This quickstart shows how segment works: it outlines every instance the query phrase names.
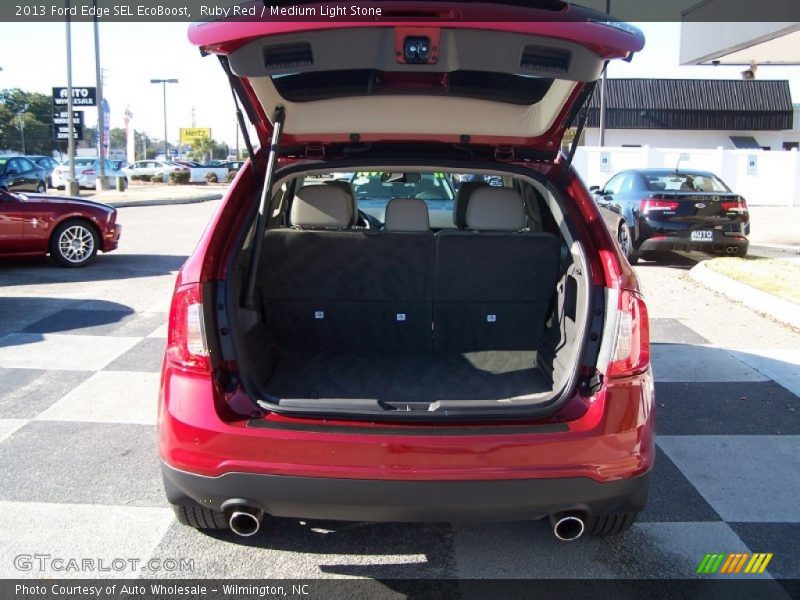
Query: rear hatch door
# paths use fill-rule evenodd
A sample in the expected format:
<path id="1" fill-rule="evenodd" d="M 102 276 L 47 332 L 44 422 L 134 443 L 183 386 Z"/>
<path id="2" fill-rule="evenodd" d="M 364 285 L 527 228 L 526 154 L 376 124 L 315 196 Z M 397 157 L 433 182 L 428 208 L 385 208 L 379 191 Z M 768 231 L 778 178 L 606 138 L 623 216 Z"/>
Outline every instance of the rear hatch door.
<path id="1" fill-rule="evenodd" d="M 204 51 L 225 55 L 260 135 L 262 147 L 266 147 L 277 106 L 285 109 L 282 145 L 348 142 L 430 142 L 488 144 L 498 147 L 523 146 L 555 159 L 565 132 L 608 59 L 628 58 L 643 47 L 643 34 L 630 25 L 609 21 L 604 14 L 554 0 L 536 0 L 528 3 L 380 2 L 380 14 L 355 20 L 323 18 L 321 4 L 293 5 L 295 17 L 270 16 L 270 5 L 264 19 L 203 23 L 190 27 L 189 38 Z M 330 13 L 340 7 L 350 15 L 351 5 L 334 1 L 325 5 Z M 260 13 L 264 4 L 254 3 Z"/>

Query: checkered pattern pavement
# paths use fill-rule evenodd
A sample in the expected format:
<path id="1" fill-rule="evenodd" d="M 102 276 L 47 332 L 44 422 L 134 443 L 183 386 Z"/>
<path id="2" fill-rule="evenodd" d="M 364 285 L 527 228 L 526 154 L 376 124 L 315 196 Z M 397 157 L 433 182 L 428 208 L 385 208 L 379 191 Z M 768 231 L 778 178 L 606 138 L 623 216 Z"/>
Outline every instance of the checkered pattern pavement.
<path id="1" fill-rule="evenodd" d="M 13 556 L 23 553 L 70 557 L 192 558 L 196 571 L 174 576 L 227 577 L 316 577 L 435 578 L 446 577 L 493 578 L 694 578 L 697 565 L 707 552 L 774 552 L 765 578 L 800 578 L 800 417 L 800 398 L 763 374 L 781 371 L 779 359 L 718 348 L 677 318 L 652 319 L 653 354 L 658 406 L 658 454 L 649 505 L 630 532 L 611 539 L 586 538 L 572 544 L 555 541 L 546 522 L 417 525 L 313 522 L 286 520 L 270 521 L 256 537 L 244 539 L 225 533 L 204 534 L 176 524 L 162 492 L 154 428 L 159 369 L 166 336 L 164 312 L 123 310 L 113 303 L 91 305 L 82 300 L 0 297 L 0 523 L 0 577 L 26 576 L 13 568 Z M 29 576 L 88 576 L 82 573 L 33 572 Z M 149 574 L 122 572 L 123 577 Z"/>

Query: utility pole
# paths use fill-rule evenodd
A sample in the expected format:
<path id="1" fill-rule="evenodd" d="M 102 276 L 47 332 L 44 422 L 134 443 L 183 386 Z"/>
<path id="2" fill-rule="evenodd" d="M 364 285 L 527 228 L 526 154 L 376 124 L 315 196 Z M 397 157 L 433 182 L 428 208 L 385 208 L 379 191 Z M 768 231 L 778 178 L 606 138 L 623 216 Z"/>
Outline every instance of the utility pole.
<path id="1" fill-rule="evenodd" d="M 606 93 L 607 71 L 608 62 L 606 62 L 603 69 L 600 90 L 599 128 L 599 146 L 603 147 L 605 143 L 606 113 Z M 606 0 L 606 14 L 610 15 L 610 8 L 611 0 Z"/>
<path id="2" fill-rule="evenodd" d="M 162 84 L 163 100 L 164 133 L 164 160 L 169 160 L 168 145 L 167 111 L 166 104 L 166 83 L 179 83 L 178 79 L 170 78 L 172 79 L 151 79 L 150 82 L 154 84 Z"/>
<path id="3" fill-rule="evenodd" d="M 18 113 L 17 114 L 18 123 L 18 127 L 20 131 L 21 139 L 22 153 L 23 155 L 27 154 L 26 149 L 24 129 L 25 130 L 24 114 L 24 110 L 27 110 L 27 106 L 26 108 Z"/>
<path id="4" fill-rule="evenodd" d="M 75 151 L 74 128 L 74 121 L 73 114 L 74 110 L 73 99 L 72 76 L 71 25 L 70 13 L 71 0 L 66 0 L 66 6 L 67 10 L 66 19 L 66 37 L 67 47 L 66 51 L 67 67 L 67 100 L 68 122 L 68 156 L 69 166 L 68 177 L 66 185 L 68 195 L 75 196 L 79 195 L 79 187 L 78 183 L 75 179 Z"/>
<path id="5" fill-rule="evenodd" d="M 236 161 L 240 160 L 240 156 L 239 135 L 239 124 L 238 119 L 235 119 L 236 135 L 235 139 L 236 155 Z"/>
<path id="6" fill-rule="evenodd" d="M 103 80 L 100 63 L 99 34 L 99 29 L 97 13 L 97 0 L 93 0 L 93 6 L 95 13 L 93 18 L 96 80 L 96 97 L 98 117 L 97 124 L 97 144 L 99 163 L 99 170 L 96 179 L 96 190 L 101 191 L 109 188 L 105 172 L 105 147 L 104 143 L 105 131 L 103 101 Z"/>

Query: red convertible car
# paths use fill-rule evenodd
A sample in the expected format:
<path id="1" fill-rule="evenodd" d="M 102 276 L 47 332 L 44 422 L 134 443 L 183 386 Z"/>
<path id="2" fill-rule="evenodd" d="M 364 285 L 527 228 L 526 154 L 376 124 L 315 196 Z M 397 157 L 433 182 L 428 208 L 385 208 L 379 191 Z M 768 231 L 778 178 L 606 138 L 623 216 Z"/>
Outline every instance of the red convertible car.
<path id="1" fill-rule="evenodd" d="M 91 262 L 98 250 L 108 252 L 117 248 L 122 227 L 116 223 L 117 211 L 112 207 L 99 203 L 76 198 L 51 196 L 36 194 L 17 194 L 0 190 L 0 257 L 42 255 L 49 253 L 60 265 L 68 267 L 81 267 Z"/>

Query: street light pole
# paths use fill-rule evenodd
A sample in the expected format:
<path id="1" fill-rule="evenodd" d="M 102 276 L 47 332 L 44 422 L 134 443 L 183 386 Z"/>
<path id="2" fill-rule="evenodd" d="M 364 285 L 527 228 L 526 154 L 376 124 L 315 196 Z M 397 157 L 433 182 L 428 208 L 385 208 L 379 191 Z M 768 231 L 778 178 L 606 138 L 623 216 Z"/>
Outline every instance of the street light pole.
<path id="1" fill-rule="evenodd" d="M 108 185 L 105 172 L 105 129 L 103 107 L 103 86 L 100 62 L 99 35 L 99 29 L 97 13 L 97 0 L 93 0 L 93 5 L 95 12 L 93 20 L 96 75 L 96 98 L 98 115 L 97 136 L 97 142 L 99 165 L 99 171 L 96 181 L 96 187 L 99 192 L 108 189 Z"/>
<path id="2" fill-rule="evenodd" d="M 66 51 L 67 67 L 67 100 L 68 122 L 68 154 L 69 168 L 66 186 L 68 195 L 75 196 L 79 194 L 79 185 L 75 178 L 75 151 L 74 128 L 74 113 L 72 79 L 72 58 L 71 37 L 70 0 L 66 0 L 67 13 L 66 16 L 66 39 L 67 47 Z"/>
<path id="3" fill-rule="evenodd" d="M 150 82 L 154 84 L 162 84 L 163 102 L 164 130 L 164 152 L 165 160 L 168 160 L 169 156 L 168 151 L 168 137 L 167 118 L 166 95 L 166 83 L 179 83 L 178 79 L 171 78 L 169 79 L 151 79 Z"/>

